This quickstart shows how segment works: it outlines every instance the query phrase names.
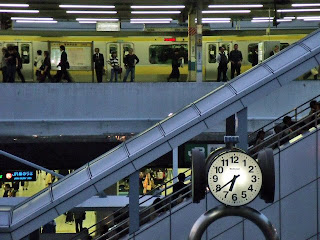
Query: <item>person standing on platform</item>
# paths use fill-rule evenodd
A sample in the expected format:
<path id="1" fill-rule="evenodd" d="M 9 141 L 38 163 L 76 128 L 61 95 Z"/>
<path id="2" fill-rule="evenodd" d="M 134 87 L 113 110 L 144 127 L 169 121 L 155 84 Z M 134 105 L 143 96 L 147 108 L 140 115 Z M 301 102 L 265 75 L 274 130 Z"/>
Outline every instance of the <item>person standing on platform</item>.
<path id="1" fill-rule="evenodd" d="M 86 217 L 86 213 L 84 211 L 76 210 L 72 213 L 74 213 L 75 226 L 76 232 L 77 233 L 81 232 L 83 229 L 83 219 L 84 221 Z"/>
<path id="2" fill-rule="evenodd" d="M 2 56 L 1 67 L 3 79 L 3 82 L 8 82 L 7 73 L 7 63 L 5 59 L 8 58 L 8 53 L 7 48 L 3 47 L 5 48 L 2 48 Z"/>
<path id="3" fill-rule="evenodd" d="M 219 53 L 216 60 L 217 60 L 217 63 L 219 63 L 218 68 L 218 73 L 217 82 L 220 82 L 221 80 L 221 73 L 223 76 L 223 82 L 226 82 L 227 80 L 227 75 L 228 63 L 228 58 L 224 51 L 225 50 L 224 47 L 219 47 Z"/>
<path id="4" fill-rule="evenodd" d="M 270 57 L 278 53 L 279 51 L 279 47 L 277 44 L 274 48 L 274 50 L 270 52 Z"/>
<path id="5" fill-rule="evenodd" d="M 95 48 L 95 54 L 93 56 L 93 60 L 96 73 L 97 82 L 101 83 L 102 81 L 103 76 L 104 62 L 104 58 L 103 54 L 99 53 L 99 48 Z"/>
<path id="6" fill-rule="evenodd" d="M 243 59 L 241 51 L 238 50 L 238 44 L 234 44 L 234 50 L 231 51 L 229 56 L 229 60 L 231 63 L 231 79 L 233 79 L 235 74 L 235 72 L 237 72 L 237 76 L 241 74 L 241 64 Z"/>
<path id="7" fill-rule="evenodd" d="M 15 80 L 15 75 L 18 64 L 18 61 L 17 56 L 14 52 L 14 47 L 12 46 L 8 46 L 8 54 L 6 59 L 5 57 L 5 59 L 7 63 L 7 76 L 8 82 L 9 82 L 13 83 Z"/>
<path id="8" fill-rule="evenodd" d="M 172 71 L 167 79 L 168 83 L 171 78 L 176 78 L 179 83 L 180 76 L 180 73 L 179 68 L 181 63 L 180 62 L 181 59 L 179 55 L 179 50 L 177 49 L 175 49 L 174 54 L 172 58 Z"/>
<path id="9" fill-rule="evenodd" d="M 42 55 L 42 51 L 41 50 L 37 50 L 37 57 L 36 55 L 34 65 L 36 68 L 36 75 L 38 80 L 40 81 L 41 73 L 41 68 L 44 60 Z"/>
<path id="10" fill-rule="evenodd" d="M 5 184 L 3 197 L 11 197 L 12 193 L 11 192 L 12 190 L 10 184 L 6 183 L 8 184 Z"/>
<path id="11" fill-rule="evenodd" d="M 21 71 L 21 70 L 23 66 L 22 65 L 22 59 L 20 55 L 18 50 L 18 46 L 14 46 L 14 51 L 16 55 L 16 57 L 18 61 L 18 65 L 16 69 L 16 71 L 22 83 L 25 83 L 25 79 Z"/>
<path id="12" fill-rule="evenodd" d="M 71 78 L 67 70 L 68 69 L 70 68 L 69 62 L 68 61 L 67 54 L 65 50 L 65 46 L 63 45 L 61 45 L 60 48 L 61 54 L 60 63 L 58 64 L 58 68 L 60 65 L 61 69 L 62 70 L 58 71 L 56 78 L 57 78 L 56 81 L 59 82 L 60 82 L 62 78 L 66 79 L 68 82 L 72 82 Z"/>
<path id="13" fill-rule="evenodd" d="M 114 81 L 113 80 L 113 78 L 115 78 L 115 82 L 117 82 L 118 78 L 118 74 L 120 73 L 120 69 L 119 62 L 117 57 L 117 53 L 116 52 L 112 52 L 112 55 L 110 61 L 107 62 L 111 65 L 112 69 L 111 67 L 111 75 L 110 82 Z"/>
<path id="14" fill-rule="evenodd" d="M 126 81 L 128 77 L 130 72 L 131 72 L 131 82 L 134 82 L 135 76 L 135 65 L 139 63 L 139 59 L 134 53 L 133 55 L 133 50 L 131 47 L 129 50 L 129 54 L 126 55 L 124 59 L 125 69 L 126 67 L 126 72 L 124 77 L 123 82 L 127 82 Z"/>
<path id="15" fill-rule="evenodd" d="M 258 63 L 258 47 L 256 46 L 252 54 L 252 66 L 256 66 Z"/>

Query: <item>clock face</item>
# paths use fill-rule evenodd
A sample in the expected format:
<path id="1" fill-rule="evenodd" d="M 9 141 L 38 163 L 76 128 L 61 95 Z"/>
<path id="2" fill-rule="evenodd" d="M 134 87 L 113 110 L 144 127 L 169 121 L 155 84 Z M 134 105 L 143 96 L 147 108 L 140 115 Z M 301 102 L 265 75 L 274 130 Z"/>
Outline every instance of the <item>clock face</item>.
<path id="1" fill-rule="evenodd" d="M 262 175 L 261 170 L 257 162 L 252 158 L 246 154 L 241 152 L 230 151 L 219 155 L 210 166 L 208 172 L 208 185 L 211 192 L 216 199 L 222 203 L 231 206 L 239 206 L 247 204 L 255 199 L 259 193 L 262 185 Z"/>

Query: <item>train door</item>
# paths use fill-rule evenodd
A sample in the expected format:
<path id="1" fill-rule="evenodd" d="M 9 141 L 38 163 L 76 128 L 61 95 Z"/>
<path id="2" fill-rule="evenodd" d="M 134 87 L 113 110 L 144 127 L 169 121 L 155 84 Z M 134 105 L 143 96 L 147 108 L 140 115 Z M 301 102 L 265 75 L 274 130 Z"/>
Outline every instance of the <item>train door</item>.
<path id="1" fill-rule="evenodd" d="M 206 55 L 205 72 L 205 76 L 207 81 L 210 80 L 216 80 L 217 78 L 217 73 L 218 65 L 219 65 L 216 60 L 217 56 L 219 53 L 219 47 L 221 47 L 221 46 L 225 48 L 225 52 L 227 55 L 231 51 L 232 45 L 232 43 L 226 42 L 208 42 L 210 43 L 206 43 L 205 52 L 206 50 Z M 229 70 L 227 75 L 230 80 L 230 75 L 229 73 L 230 71 Z"/>
<path id="2" fill-rule="evenodd" d="M 33 69 L 32 50 L 32 44 L 30 43 L 24 43 L 18 42 L 20 43 L 14 42 L 8 42 L 4 44 L 5 47 L 12 46 L 18 46 L 18 48 L 22 61 L 22 67 L 21 71 L 24 76 L 26 81 L 27 81 L 33 80 Z"/>
<path id="3" fill-rule="evenodd" d="M 120 66 L 122 69 L 123 70 L 123 74 L 120 75 L 118 81 L 120 81 L 120 77 L 122 77 L 125 71 L 124 65 L 123 61 L 126 54 L 127 55 L 128 53 L 130 48 L 133 48 L 134 50 L 134 46 L 133 43 L 122 42 L 120 43 L 107 43 L 107 55 L 106 53 L 107 59 L 107 63 L 111 58 L 111 56 L 113 52 L 115 52 L 117 53 L 117 57 L 119 61 Z M 107 79 L 110 80 L 111 74 L 111 68 L 110 64 L 107 64 Z"/>

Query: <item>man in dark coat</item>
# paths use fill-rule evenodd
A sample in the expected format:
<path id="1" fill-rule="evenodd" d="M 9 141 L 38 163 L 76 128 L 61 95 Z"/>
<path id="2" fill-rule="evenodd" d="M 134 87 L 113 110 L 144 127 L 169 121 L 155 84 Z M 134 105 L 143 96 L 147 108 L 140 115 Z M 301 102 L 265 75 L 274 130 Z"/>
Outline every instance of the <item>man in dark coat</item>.
<path id="1" fill-rule="evenodd" d="M 93 56 L 94 67 L 95 67 L 97 81 L 100 83 L 102 82 L 103 71 L 104 67 L 104 58 L 103 54 L 99 53 L 99 48 L 95 48 L 95 54 Z"/>
<path id="2" fill-rule="evenodd" d="M 234 44 L 234 50 L 231 51 L 229 56 L 229 60 L 231 63 L 231 79 L 233 79 L 236 71 L 238 77 L 239 74 L 240 76 L 241 70 L 241 64 L 243 59 L 241 51 L 238 50 L 238 44 Z"/>
<path id="3" fill-rule="evenodd" d="M 67 53 L 65 51 L 65 47 L 66 46 L 62 45 L 60 47 L 61 54 L 60 63 L 58 64 L 58 68 L 60 65 L 61 69 L 62 70 L 58 71 L 56 78 L 57 78 L 56 81 L 59 82 L 60 82 L 63 76 L 68 82 L 72 82 L 71 78 L 67 70 L 70 67 L 69 64 L 67 57 Z"/>

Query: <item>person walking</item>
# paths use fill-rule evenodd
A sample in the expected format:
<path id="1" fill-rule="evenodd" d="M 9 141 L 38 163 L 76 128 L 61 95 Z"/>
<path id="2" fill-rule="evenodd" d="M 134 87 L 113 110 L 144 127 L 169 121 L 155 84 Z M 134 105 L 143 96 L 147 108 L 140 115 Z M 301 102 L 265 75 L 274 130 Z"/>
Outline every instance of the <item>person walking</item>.
<path id="1" fill-rule="evenodd" d="M 84 211 L 76 210 L 72 213 L 74 213 L 75 227 L 76 233 L 78 233 L 82 231 L 83 229 L 83 219 L 84 221 L 86 217 L 86 213 Z"/>
<path id="2" fill-rule="evenodd" d="M 223 75 L 223 82 L 226 82 L 227 80 L 227 76 L 228 62 L 228 58 L 225 53 L 224 50 L 225 50 L 224 47 L 219 47 L 219 54 L 217 56 L 217 63 L 219 63 L 218 68 L 218 73 L 217 82 L 220 82 L 221 80 L 221 75 Z"/>
<path id="3" fill-rule="evenodd" d="M 125 69 L 126 67 L 126 72 L 124 77 L 123 82 L 126 82 L 127 79 L 130 73 L 131 73 L 131 82 L 134 82 L 135 76 L 135 65 L 139 63 L 139 59 L 134 53 L 133 55 L 133 50 L 131 47 L 129 50 L 129 54 L 126 55 L 124 59 Z"/>
<path id="4" fill-rule="evenodd" d="M 59 70 L 56 77 L 56 82 L 60 82 L 62 78 L 66 79 L 68 82 L 72 82 L 71 78 L 67 70 L 68 68 L 69 70 L 70 66 L 68 60 L 67 54 L 65 50 L 65 46 L 63 45 L 61 45 L 60 48 L 61 53 L 60 64 L 59 62 L 58 67 L 62 67 L 61 68 L 60 72 Z"/>
<path id="5" fill-rule="evenodd" d="M 9 83 L 10 81 L 12 84 L 15 80 L 15 75 L 18 64 L 18 61 L 17 56 L 14 51 L 14 47 L 12 46 L 8 46 L 8 54 L 6 59 L 5 57 L 5 60 L 7 64 L 7 77 Z"/>
<path id="6" fill-rule="evenodd" d="M 110 60 L 109 63 L 110 64 L 112 68 L 111 69 L 111 75 L 110 82 L 114 81 L 113 80 L 113 78 L 115 78 L 115 82 L 117 82 L 118 78 L 118 74 L 119 74 L 121 70 L 120 69 L 119 62 L 117 57 L 117 53 L 116 52 L 112 52 L 112 55 Z"/>
<path id="7" fill-rule="evenodd" d="M 43 64 L 44 60 L 43 55 L 42 57 L 42 52 L 41 50 L 37 50 L 37 57 L 36 55 L 34 65 L 36 68 L 36 72 L 37 80 L 41 81 L 40 80 L 41 74 L 41 68 Z"/>
<path id="8" fill-rule="evenodd" d="M 48 51 L 44 51 L 44 57 L 43 65 L 41 67 L 41 76 L 39 80 L 40 83 L 45 82 L 46 78 L 49 77 L 47 78 L 51 81 L 49 82 L 53 82 L 53 78 L 50 72 L 51 68 L 51 63 L 50 56 Z"/>
<path id="9" fill-rule="evenodd" d="M 18 76 L 23 84 L 24 82 L 25 84 L 25 79 L 21 71 L 21 70 L 23 67 L 22 63 L 22 59 L 20 55 L 18 50 L 18 46 L 14 46 L 14 52 L 16 55 L 16 59 L 17 57 L 18 64 L 16 68 L 16 73 L 17 71 Z"/>
<path id="10" fill-rule="evenodd" d="M 104 58 L 103 54 L 99 53 L 99 48 L 95 48 L 95 54 L 93 56 L 93 60 L 96 73 L 97 82 L 101 83 L 102 81 L 103 76 L 104 62 Z"/>
<path id="11" fill-rule="evenodd" d="M 7 71 L 7 63 L 6 58 L 8 58 L 8 53 L 7 48 L 3 47 L 5 48 L 2 48 L 2 53 L 1 68 L 3 80 L 4 84 L 6 82 L 8 82 Z"/>
<path id="12" fill-rule="evenodd" d="M 237 76 L 241 74 L 241 64 L 243 59 L 241 51 L 238 50 L 238 44 L 234 44 L 234 50 L 231 51 L 229 56 L 229 60 L 231 63 L 231 79 L 233 79 L 236 71 L 237 75 Z"/>

